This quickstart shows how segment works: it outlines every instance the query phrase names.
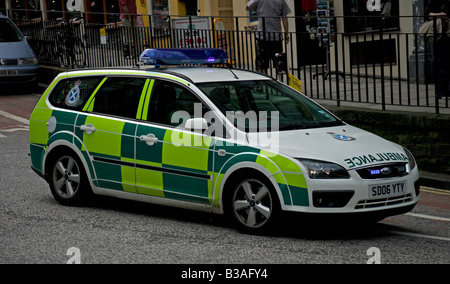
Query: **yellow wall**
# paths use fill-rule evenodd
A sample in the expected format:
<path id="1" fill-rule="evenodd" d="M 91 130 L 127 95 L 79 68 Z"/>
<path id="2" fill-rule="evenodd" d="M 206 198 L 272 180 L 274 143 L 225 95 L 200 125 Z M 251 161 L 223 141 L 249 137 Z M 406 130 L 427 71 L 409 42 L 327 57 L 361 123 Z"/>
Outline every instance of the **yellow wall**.
<path id="1" fill-rule="evenodd" d="M 148 6 L 147 0 L 136 0 L 137 11 L 138 10 L 143 16 L 144 26 L 149 26 L 149 17 L 145 15 L 149 15 L 148 8 L 147 4 Z"/>

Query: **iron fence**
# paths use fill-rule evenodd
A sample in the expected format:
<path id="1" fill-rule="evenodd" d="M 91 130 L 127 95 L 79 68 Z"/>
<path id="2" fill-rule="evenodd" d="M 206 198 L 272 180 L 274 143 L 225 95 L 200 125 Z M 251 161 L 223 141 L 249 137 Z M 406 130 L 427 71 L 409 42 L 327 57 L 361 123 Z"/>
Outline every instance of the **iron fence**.
<path id="1" fill-rule="evenodd" d="M 450 111 L 448 98 L 438 99 L 435 94 L 434 73 L 435 60 L 433 56 L 433 44 L 425 42 L 413 24 L 401 29 L 384 28 L 385 17 L 373 18 L 373 22 L 381 22 L 377 29 L 363 32 L 340 32 L 342 24 L 352 19 L 345 17 L 333 17 L 325 20 L 333 27 L 328 30 L 314 29 L 289 33 L 290 41 L 284 46 L 287 57 L 287 72 L 302 80 L 302 92 L 313 99 L 331 102 L 339 106 L 349 103 L 369 104 L 384 111 L 388 108 L 405 107 L 414 111 L 419 108 L 429 112 L 440 113 Z M 68 68 L 86 68 L 128 66 L 137 65 L 139 56 L 145 48 L 168 48 L 181 47 L 190 48 L 213 47 L 225 49 L 235 68 L 255 70 L 256 28 L 249 21 L 247 17 L 188 17 L 168 16 L 165 20 L 167 25 L 163 28 L 135 24 L 130 27 L 122 26 L 119 21 L 105 25 L 87 23 L 86 13 L 73 21 L 47 21 L 40 19 L 15 21 L 24 33 L 30 37 L 30 43 L 41 63 Z M 418 22 L 415 17 L 404 17 L 399 20 L 405 22 Z M 303 22 L 303 17 L 291 17 L 291 23 Z M 268 72 L 272 77 L 277 77 L 275 68 L 270 68 Z M 286 75 L 278 79 L 288 82 L 290 76 Z M 152 22 L 152 15 L 145 16 Z"/>

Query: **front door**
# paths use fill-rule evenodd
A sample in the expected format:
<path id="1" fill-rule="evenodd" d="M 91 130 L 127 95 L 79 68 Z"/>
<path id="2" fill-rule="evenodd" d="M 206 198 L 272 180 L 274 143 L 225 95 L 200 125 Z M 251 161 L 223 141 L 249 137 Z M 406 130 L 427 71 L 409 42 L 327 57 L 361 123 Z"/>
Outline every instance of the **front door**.
<path id="1" fill-rule="evenodd" d="M 184 130 L 183 125 L 186 120 L 195 116 L 201 116 L 206 112 L 206 108 L 199 98 L 186 87 L 174 82 L 158 79 L 151 83 L 152 89 L 148 103 L 144 108 L 143 117 L 144 122 L 138 126 L 136 137 L 136 183 L 138 193 L 152 196 L 199 203 L 211 204 L 212 167 L 214 147 L 213 139 L 200 133 L 196 133 Z"/>

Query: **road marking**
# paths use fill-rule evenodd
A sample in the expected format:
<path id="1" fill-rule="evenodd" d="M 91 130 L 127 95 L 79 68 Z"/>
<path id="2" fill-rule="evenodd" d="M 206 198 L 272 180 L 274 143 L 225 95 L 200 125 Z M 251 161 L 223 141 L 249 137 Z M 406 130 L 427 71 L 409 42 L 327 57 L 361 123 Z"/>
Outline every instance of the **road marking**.
<path id="1" fill-rule="evenodd" d="M 449 195 L 450 197 L 450 191 L 448 190 L 439 189 L 427 187 L 421 187 L 421 191 L 424 192 L 437 194 L 442 195 Z"/>
<path id="2" fill-rule="evenodd" d="M 450 238 L 441 237 L 437 236 L 428 235 L 413 233 L 400 231 L 390 230 L 386 230 L 386 232 L 397 235 L 407 236 L 414 237 L 424 238 L 437 240 L 450 241 Z"/>
<path id="3" fill-rule="evenodd" d="M 450 222 L 450 218 L 439 217 L 435 216 L 421 214 L 411 213 L 406 213 L 406 215 L 415 217 L 428 219 L 441 221 Z"/>
<path id="4" fill-rule="evenodd" d="M 30 123 L 30 121 L 24 118 L 20 117 L 14 115 L 0 110 L 0 115 L 5 117 L 16 121 L 24 124 L 29 125 Z"/>
<path id="5" fill-rule="evenodd" d="M 1 134 L 0 133 L 0 138 L 7 138 L 7 136 L 5 136 Z"/>
<path id="6" fill-rule="evenodd" d="M 16 128 L 6 129 L 0 130 L 0 132 L 10 133 L 20 131 L 29 131 L 29 127 L 19 127 L 21 128 Z"/>

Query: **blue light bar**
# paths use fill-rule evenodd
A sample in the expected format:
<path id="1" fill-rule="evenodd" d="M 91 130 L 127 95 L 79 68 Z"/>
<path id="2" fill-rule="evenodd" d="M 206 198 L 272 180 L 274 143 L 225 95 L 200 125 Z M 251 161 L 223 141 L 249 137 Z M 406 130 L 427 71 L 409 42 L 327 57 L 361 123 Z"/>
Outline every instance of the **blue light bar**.
<path id="1" fill-rule="evenodd" d="M 186 48 L 182 48 L 180 49 L 148 49 L 144 50 L 140 57 L 140 61 L 145 65 L 205 65 L 224 64 L 228 61 L 228 57 L 224 50 L 220 49 L 210 48 L 203 49 L 193 48 L 192 49 Z"/>

